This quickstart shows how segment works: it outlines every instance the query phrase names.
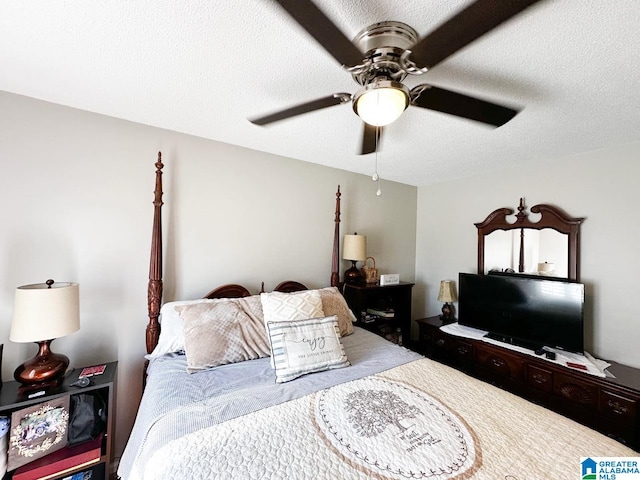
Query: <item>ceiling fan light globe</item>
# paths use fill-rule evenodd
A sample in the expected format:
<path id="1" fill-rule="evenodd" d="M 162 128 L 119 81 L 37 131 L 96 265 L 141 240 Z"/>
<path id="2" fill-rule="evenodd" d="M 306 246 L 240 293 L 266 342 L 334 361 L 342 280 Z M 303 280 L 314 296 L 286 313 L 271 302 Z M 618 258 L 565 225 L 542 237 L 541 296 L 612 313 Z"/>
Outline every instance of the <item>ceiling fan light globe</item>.
<path id="1" fill-rule="evenodd" d="M 383 126 L 391 124 L 400 117 L 409 104 L 409 93 L 407 88 L 401 83 L 392 81 L 379 81 L 367 85 L 357 92 L 354 98 L 353 105 L 354 110 L 359 117 L 365 122 L 374 126 Z"/>

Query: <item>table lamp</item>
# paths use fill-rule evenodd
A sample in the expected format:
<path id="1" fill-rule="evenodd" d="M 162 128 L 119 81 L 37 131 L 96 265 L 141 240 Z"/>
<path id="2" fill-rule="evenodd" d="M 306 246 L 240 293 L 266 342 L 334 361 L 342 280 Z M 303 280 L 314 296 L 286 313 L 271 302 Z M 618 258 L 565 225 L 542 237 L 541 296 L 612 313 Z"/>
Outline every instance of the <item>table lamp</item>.
<path id="1" fill-rule="evenodd" d="M 357 284 L 362 282 L 362 274 L 356 265 L 358 261 L 364 261 L 366 258 L 366 236 L 355 233 L 352 235 L 345 235 L 343 245 L 343 259 L 351 261 L 352 265 L 349 269 L 345 271 L 344 278 L 345 283 L 350 284 Z"/>
<path id="2" fill-rule="evenodd" d="M 457 297 L 454 282 L 450 280 L 444 280 L 440 282 L 440 287 L 437 300 L 441 302 L 445 302 L 442 308 L 442 315 L 439 317 L 443 320 L 443 324 L 452 323 L 455 319 L 452 302 L 457 301 Z"/>
<path id="3" fill-rule="evenodd" d="M 75 332 L 79 329 L 79 287 L 78 283 L 58 282 L 48 279 L 45 283 L 20 286 L 16 289 L 13 318 L 9 337 L 11 341 L 21 343 L 34 342 L 38 344 L 38 351 L 35 357 L 26 361 L 15 370 L 13 377 L 27 389 L 44 388 L 56 385 L 61 381 L 69 364 L 69 359 L 65 355 L 53 353 L 50 349 L 50 345 L 53 340 Z"/>

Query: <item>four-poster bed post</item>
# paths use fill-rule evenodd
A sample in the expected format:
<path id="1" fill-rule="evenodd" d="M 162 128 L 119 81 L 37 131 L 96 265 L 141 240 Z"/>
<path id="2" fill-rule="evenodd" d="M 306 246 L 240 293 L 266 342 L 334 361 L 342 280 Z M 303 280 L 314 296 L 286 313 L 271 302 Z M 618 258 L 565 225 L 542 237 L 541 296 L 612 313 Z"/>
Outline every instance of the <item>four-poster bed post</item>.
<path id="1" fill-rule="evenodd" d="M 160 326 L 158 320 L 162 299 L 163 290 L 162 269 L 162 224 L 161 217 L 162 197 L 163 193 L 162 188 L 162 171 L 163 165 L 161 159 L 161 152 L 158 152 L 158 158 L 155 164 L 156 170 L 155 174 L 154 209 L 149 275 L 148 290 L 148 314 L 149 320 L 146 329 L 146 345 L 147 353 L 150 354 L 158 343 L 160 331 Z"/>

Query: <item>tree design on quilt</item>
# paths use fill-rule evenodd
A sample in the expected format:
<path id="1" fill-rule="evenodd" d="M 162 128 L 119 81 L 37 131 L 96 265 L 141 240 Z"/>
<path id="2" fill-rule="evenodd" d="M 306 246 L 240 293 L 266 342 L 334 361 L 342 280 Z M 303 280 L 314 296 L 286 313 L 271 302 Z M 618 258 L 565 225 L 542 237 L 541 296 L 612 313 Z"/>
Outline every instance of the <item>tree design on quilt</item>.
<path id="1" fill-rule="evenodd" d="M 385 390 L 358 390 L 351 393 L 345 398 L 346 410 L 349 414 L 348 419 L 360 436 L 373 437 L 381 433 L 390 425 L 395 425 L 402 433 L 409 428 L 399 423 L 405 419 L 411 419 L 422 413 L 415 405 L 410 405 L 393 392 Z"/>

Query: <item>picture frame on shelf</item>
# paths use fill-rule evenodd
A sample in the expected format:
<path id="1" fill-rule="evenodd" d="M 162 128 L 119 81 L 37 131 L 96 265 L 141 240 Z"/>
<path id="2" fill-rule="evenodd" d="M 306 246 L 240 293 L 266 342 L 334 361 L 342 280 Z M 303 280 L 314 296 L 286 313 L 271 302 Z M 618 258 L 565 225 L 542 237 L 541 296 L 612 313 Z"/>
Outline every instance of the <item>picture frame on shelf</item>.
<path id="1" fill-rule="evenodd" d="M 66 446 L 69 415 L 69 396 L 54 399 L 13 412 L 11 418 L 7 467 L 9 471 L 40 458 Z"/>

